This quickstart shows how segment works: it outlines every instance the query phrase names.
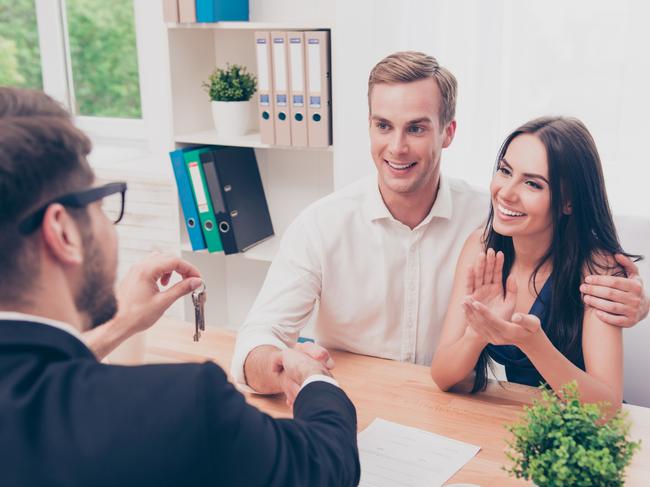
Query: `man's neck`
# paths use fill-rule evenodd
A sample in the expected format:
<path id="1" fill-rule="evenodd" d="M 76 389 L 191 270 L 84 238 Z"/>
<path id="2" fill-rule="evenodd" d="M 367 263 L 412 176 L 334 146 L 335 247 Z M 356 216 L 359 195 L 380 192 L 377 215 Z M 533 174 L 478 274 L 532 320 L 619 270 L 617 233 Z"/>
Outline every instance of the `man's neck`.
<path id="1" fill-rule="evenodd" d="M 60 272 L 47 272 L 43 269 L 40 278 L 31 283 L 27 288 L 25 299 L 17 302 L 0 302 L 0 311 L 17 312 L 31 315 L 69 324 L 80 332 L 85 331 L 84 317 L 78 311 L 75 303 L 74 294 L 69 283 Z"/>
<path id="2" fill-rule="evenodd" d="M 436 200 L 438 193 L 440 181 L 440 174 L 438 173 L 432 177 L 430 181 L 416 191 L 408 193 L 399 193 L 384 190 L 380 179 L 379 186 L 380 193 L 388 210 L 394 218 L 410 228 L 411 230 L 418 226 L 427 216 L 430 212 Z"/>

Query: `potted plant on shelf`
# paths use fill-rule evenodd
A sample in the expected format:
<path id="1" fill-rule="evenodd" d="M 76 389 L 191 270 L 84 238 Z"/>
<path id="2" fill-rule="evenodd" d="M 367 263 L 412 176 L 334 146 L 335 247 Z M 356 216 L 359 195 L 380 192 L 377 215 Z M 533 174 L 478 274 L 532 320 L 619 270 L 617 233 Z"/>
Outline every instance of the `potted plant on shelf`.
<path id="1" fill-rule="evenodd" d="M 576 383 L 572 382 L 562 389 L 561 398 L 544 387 L 541 401 L 536 400 L 531 407 L 527 407 L 524 422 L 506 426 L 514 436 L 514 442 L 508 442 L 509 451 L 505 454 L 514 464 L 505 470 L 516 477 L 531 480 L 539 487 L 588 486 L 622 486 L 624 482 L 624 470 L 641 443 L 631 441 L 627 438 L 630 426 L 623 412 L 619 411 L 607 420 L 605 404 L 581 404 Z"/>
<path id="2" fill-rule="evenodd" d="M 227 64 L 226 69 L 216 68 L 209 77 L 202 85 L 209 95 L 211 101 L 213 118 L 217 132 L 221 135 L 243 135 L 249 130 L 251 109 L 251 97 L 255 93 L 257 85 L 256 77 L 247 71 L 247 68 L 236 64 Z"/>

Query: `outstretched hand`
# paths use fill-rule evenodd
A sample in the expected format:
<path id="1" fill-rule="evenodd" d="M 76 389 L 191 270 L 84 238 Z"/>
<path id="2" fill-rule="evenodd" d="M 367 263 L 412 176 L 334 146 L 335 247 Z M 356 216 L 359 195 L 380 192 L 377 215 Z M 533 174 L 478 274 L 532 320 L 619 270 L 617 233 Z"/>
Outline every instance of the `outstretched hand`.
<path id="1" fill-rule="evenodd" d="M 328 367 L 322 362 L 313 358 L 305 352 L 294 347 L 294 349 L 285 349 L 274 354 L 272 361 L 273 372 L 279 375 L 281 387 L 286 396 L 287 405 L 292 406 L 298 393 L 304 381 L 309 377 L 315 375 L 324 375 L 331 376 Z"/>
<path id="2" fill-rule="evenodd" d="M 174 302 L 198 288 L 201 284 L 200 272 L 195 266 L 175 255 L 171 254 L 154 252 L 138 263 L 132 266 L 120 283 L 116 291 L 118 303 L 118 313 L 114 321 L 119 321 L 121 326 L 128 327 L 130 334 L 145 330 L 153 325 Z M 165 290 L 161 290 L 159 284 L 167 287 L 174 272 L 180 276 L 181 280 Z"/>
<path id="3" fill-rule="evenodd" d="M 509 319 L 504 319 L 498 316 L 482 303 L 481 303 L 470 298 L 463 302 L 463 308 L 468 325 L 476 334 L 484 338 L 486 342 L 495 345 L 515 345 L 521 348 L 541 330 L 541 323 L 537 316 L 530 314 L 516 313 Z"/>
<path id="4" fill-rule="evenodd" d="M 162 315 L 176 300 L 198 288 L 201 284 L 200 273 L 195 267 L 177 256 L 170 254 L 152 253 L 142 261 L 131 267 L 116 290 L 118 309 L 116 316 L 108 322 L 84 333 L 83 338 L 87 345 L 95 354 L 98 359 L 102 359 L 133 334 L 147 329 L 157 322 Z M 160 289 L 158 283 L 164 286 L 168 285 L 174 272 L 179 274 L 182 280 L 165 290 Z"/>

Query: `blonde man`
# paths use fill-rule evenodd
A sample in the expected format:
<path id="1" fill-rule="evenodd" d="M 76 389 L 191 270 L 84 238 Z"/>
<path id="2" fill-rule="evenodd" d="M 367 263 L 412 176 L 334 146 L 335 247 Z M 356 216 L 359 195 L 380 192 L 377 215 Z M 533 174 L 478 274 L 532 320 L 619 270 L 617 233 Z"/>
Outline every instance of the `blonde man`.
<path id="1" fill-rule="evenodd" d="M 489 200 L 486 192 L 478 191 L 462 181 L 442 176 L 440 169 L 442 151 L 452 143 L 456 129 L 455 111 L 457 88 L 456 78 L 431 56 L 417 52 L 398 52 L 383 59 L 371 71 L 368 84 L 369 124 L 372 158 L 378 172 L 316 202 L 301 213 L 288 229 L 261 291 L 239 333 L 231 372 L 237 383 L 261 393 L 292 392 L 297 386 L 270 366 L 281 350 L 295 345 L 300 332 L 314 312 L 319 345 L 309 344 L 296 347 L 333 367 L 327 348 L 337 348 L 357 353 L 429 365 L 436 347 L 450 296 L 455 265 L 463 243 L 469 234 L 483 224 Z M 636 323 L 647 312 L 647 300 L 638 286 L 633 289 L 638 304 L 628 310 Z"/>

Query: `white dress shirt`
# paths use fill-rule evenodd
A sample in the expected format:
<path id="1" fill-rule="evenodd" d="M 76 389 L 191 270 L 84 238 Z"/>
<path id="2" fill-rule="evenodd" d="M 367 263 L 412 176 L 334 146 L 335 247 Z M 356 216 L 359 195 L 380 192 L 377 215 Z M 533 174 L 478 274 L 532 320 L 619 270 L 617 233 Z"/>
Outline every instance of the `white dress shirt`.
<path id="1" fill-rule="evenodd" d="M 294 343 L 314 311 L 317 342 L 325 347 L 402 361 L 429 365 L 435 351 L 451 292 L 456 262 L 466 238 L 486 220 L 489 202 L 489 196 L 460 180 L 442 177 L 436 201 L 427 217 L 414 230 L 393 218 L 383 201 L 375 175 L 357 182 L 318 201 L 306 208 L 288 228 L 258 296 L 238 334 L 231 367 L 232 376 L 240 386 L 245 385 L 243 366 L 248 353 L 257 346 L 269 344 L 283 349 Z"/>
<path id="2" fill-rule="evenodd" d="M 0 311 L 0 320 L 13 321 L 25 321 L 54 327 L 64 331 L 72 335 L 79 340 L 83 342 L 80 331 L 73 326 L 67 323 L 39 316 L 18 312 L 12 312 Z"/>

